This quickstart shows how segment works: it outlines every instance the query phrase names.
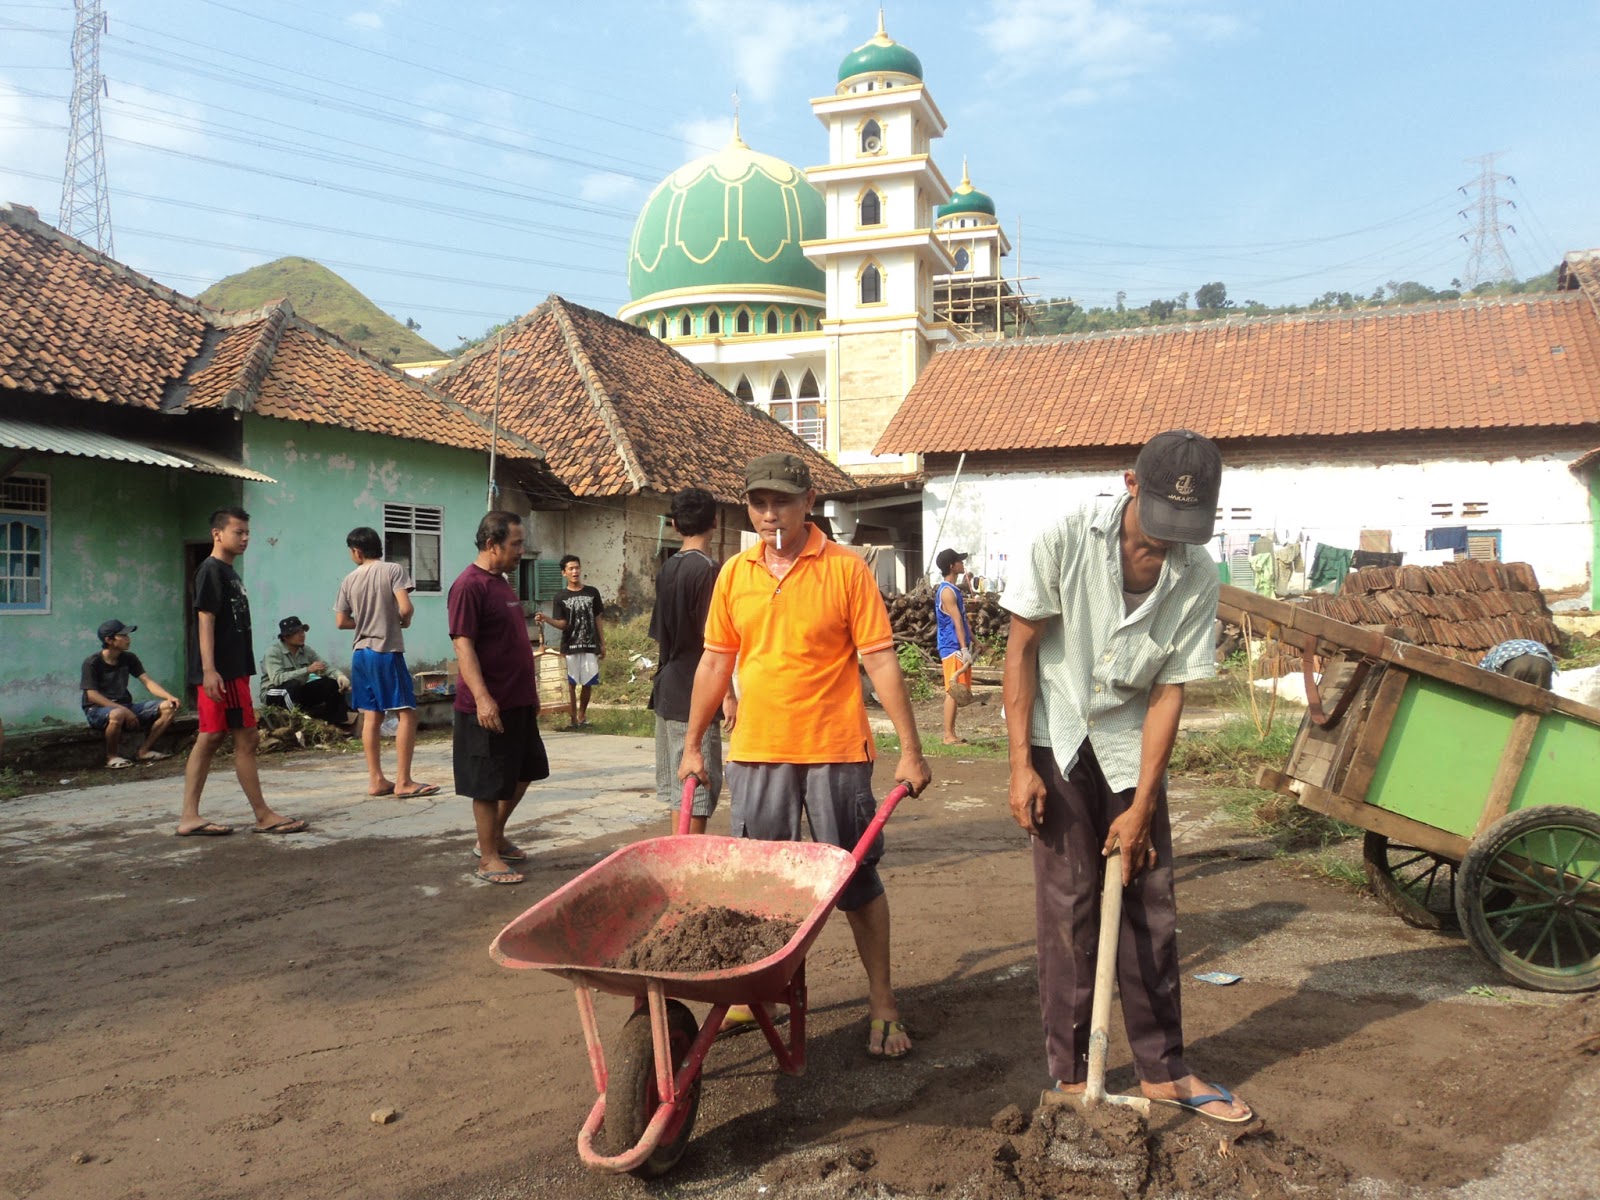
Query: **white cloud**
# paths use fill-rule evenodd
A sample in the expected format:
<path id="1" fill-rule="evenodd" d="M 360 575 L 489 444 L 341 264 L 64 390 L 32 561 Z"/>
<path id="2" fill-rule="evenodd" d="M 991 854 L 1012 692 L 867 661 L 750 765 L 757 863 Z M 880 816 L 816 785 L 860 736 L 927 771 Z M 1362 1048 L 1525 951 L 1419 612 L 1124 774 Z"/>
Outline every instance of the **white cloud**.
<path id="1" fill-rule="evenodd" d="M 636 180 L 614 172 L 595 172 L 585 176 L 580 180 L 579 195 L 584 200 L 596 203 L 612 203 L 628 198 L 636 192 L 639 186 Z"/>
<path id="2" fill-rule="evenodd" d="M 831 52 L 840 46 L 850 24 L 844 11 L 838 4 L 810 3 L 783 3 L 778 0 L 690 0 L 689 10 L 696 29 L 712 38 L 730 83 L 752 99 L 762 102 L 773 99 L 779 82 L 797 61 L 805 61 L 802 51 L 815 47 Z M 866 29 L 859 40 L 864 41 L 871 31 Z"/>
<path id="3" fill-rule="evenodd" d="M 1092 103 L 1125 92 L 1135 78 L 1159 69 L 1189 41 L 1218 41 L 1238 35 L 1240 23 L 1232 17 L 1202 10 L 1189 0 L 993 0 L 983 35 L 991 52 L 1000 60 L 995 72 L 1013 80 L 1020 76 L 1048 73 L 1058 81 L 1057 102 L 1080 105 Z"/>
<path id="4" fill-rule="evenodd" d="M 382 30 L 384 26 L 384 17 L 375 11 L 365 10 L 350 14 L 345 19 L 345 23 L 354 28 L 369 32 L 377 32 Z"/>
<path id="5" fill-rule="evenodd" d="M 700 117 L 678 123 L 674 130 L 683 141 L 686 160 L 698 158 L 721 149 L 728 144 L 732 133 L 733 123 L 731 115 L 711 118 Z"/>

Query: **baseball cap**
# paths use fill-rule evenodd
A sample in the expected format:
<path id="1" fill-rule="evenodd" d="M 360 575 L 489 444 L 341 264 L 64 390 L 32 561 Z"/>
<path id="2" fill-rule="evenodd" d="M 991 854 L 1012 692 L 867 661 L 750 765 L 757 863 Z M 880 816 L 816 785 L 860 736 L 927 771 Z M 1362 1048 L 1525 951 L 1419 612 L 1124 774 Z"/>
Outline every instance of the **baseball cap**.
<path id="1" fill-rule="evenodd" d="M 1139 485 L 1139 521 L 1146 535 L 1164 541 L 1204 545 L 1213 535 L 1222 468 L 1220 452 L 1211 440 L 1190 430 L 1180 429 L 1160 433 L 1150 440 L 1139 454 L 1133 470 Z"/>
<path id="2" fill-rule="evenodd" d="M 130 633 L 138 630 L 136 625 L 128 625 L 117 619 L 112 619 L 104 622 L 98 627 L 97 633 L 99 638 L 102 642 L 107 639 L 125 633 Z"/>
<path id="3" fill-rule="evenodd" d="M 310 626 L 303 622 L 296 616 L 289 616 L 279 621 L 279 638 L 290 636 L 303 630 L 309 630 Z"/>
<path id="4" fill-rule="evenodd" d="M 811 489 L 812 483 L 810 472 L 804 460 L 797 455 L 786 453 L 772 453 L 755 458 L 748 463 L 746 470 L 746 492 L 758 490 L 769 490 L 792 494 L 803 494 Z"/>
<path id="5" fill-rule="evenodd" d="M 968 556 L 968 552 L 963 552 L 950 548 L 946 548 L 938 553 L 935 560 L 936 565 L 941 575 L 947 573 L 951 566 L 958 561 L 964 562 Z"/>

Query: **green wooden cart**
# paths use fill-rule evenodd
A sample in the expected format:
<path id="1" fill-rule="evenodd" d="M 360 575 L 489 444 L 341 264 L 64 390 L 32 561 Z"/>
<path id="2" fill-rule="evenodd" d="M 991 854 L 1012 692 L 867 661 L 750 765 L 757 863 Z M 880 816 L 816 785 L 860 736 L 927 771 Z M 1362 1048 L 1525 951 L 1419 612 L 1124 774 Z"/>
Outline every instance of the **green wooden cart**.
<path id="1" fill-rule="evenodd" d="M 1517 984 L 1565 993 L 1600 988 L 1600 710 L 1388 636 L 1395 631 L 1350 626 L 1289 603 L 1225 585 L 1218 614 L 1257 637 L 1281 641 L 1302 653 L 1309 708 L 1284 771 L 1264 769 L 1258 783 L 1309 808 L 1363 829 L 1366 872 L 1376 892 L 1401 918 L 1422 928 L 1461 928 L 1476 955 Z"/>

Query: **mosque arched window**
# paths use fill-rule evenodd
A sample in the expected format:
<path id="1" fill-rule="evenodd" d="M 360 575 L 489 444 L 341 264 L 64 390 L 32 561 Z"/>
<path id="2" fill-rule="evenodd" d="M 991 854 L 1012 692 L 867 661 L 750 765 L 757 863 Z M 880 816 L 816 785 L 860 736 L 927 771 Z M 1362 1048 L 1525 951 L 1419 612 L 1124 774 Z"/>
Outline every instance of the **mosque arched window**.
<path id="1" fill-rule="evenodd" d="M 803 310 L 796 310 L 792 322 L 794 332 L 805 332 L 807 329 L 807 319 Z"/>
<path id="2" fill-rule="evenodd" d="M 721 330 L 721 317 L 720 310 L 715 309 L 707 310 L 706 319 L 707 334 L 714 335 L 720 334 Z"/>
<path id="3" fill-rule="evenodd" d="M 679 322 L 679 335 L 682 337 L 688 337 L 692 335 L 693 331 L 693 321 L 691 315 L 686 312 L 680 315 Z"/>
<path id="4" fill-rule="evenodd" d="M 963 272 L 969 270 L 971 262 L 971 256 L 966 248 L 960 248 L 957 252 L 954 258 L 956 269 Z"/>
<path id="5" fill-rule="evenodd" d="M 741 307 L 738 311 L 735 318 L 735 333 L 740 334 L 751 334 L 751 314 L 748 308 Z"/>
<path id="6" fill-rule="evenodd" d="M 792 399 L 788 380 L 785 374 L 780 371 L 777 375 L 772 388 L 771 399 L 775 401 Z"/>
<path id="7" fill-rule="evenodd" d="M 815 375 L 809 368 L 803 375 L 799 385 L 798 397 L 803 399 L 819 397 L 820 393 Z"/>
<path id="8" fill-rule="evenodd" d="M 859 301 L 862 305 L 883 304 L 883 280 L 882 273 L 876 264 L 868 263 L 859 275 Z"/>
<path id="9" fill-rule="evenodd" d="M 656 327 L 656 333 L 659 338 L 665 339 L 667 335 L 667 320 L 665 316 L 659 318 Z"/>
<path id="10" fill-rule="evenodd" d="M 753 390 L 747 377 L 741 375 L 734 389 L 735 396 L 740 400 L 748 404 L 754 402 Z"/>
<path id="11" fill-rule="evenodd" d="M 860 197 L 858 217 L 860 226 L 876 226 L 882 224 L 882 201 L 878 193 L 874 188 L 868 187 Z"/>
<path id="12" fill-rule="evenodd" d="M 769 309 L 765 315 L 765 332 L 769 335 L 774 335 L 780 333 L 780 319 L 777 309 Z"/>
<path id="13" fill-rule="evenodd" d="M 875 119 L 870 118 L 861 125 L 859 146 L 861 154 L 874 155 L 883 152 L 883 134 L 881 124 Z"/>

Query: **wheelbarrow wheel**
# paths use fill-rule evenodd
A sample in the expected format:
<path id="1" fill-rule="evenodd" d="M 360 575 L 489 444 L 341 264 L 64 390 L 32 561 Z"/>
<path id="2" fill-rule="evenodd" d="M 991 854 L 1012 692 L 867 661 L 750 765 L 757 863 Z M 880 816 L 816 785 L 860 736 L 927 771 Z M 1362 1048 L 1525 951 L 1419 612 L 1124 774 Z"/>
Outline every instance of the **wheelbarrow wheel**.
<path id="1" fill-rule="evenodd" d="M 1578 992 L 1600 988 L 1600 815 L 1577 807 L 1541 805 L 1507 814 L 1474 840 L 1462 863 L 1457 892 L 1458 917 L 1471 948 L 1481 960 L 1523 987 L 1556 992 Z"/>
<path id="2" fill-rule="evenodd" d="M 607 1155 L 620 1155 L 635 1147 L 660 1104 L 649 1011 L 642 1008 L 628 1020 L 618 1040 L 615 1064 L 608 1072 L 605 1118 L 599 1136 Z M 669 1123 L 656 1150 L 631 1173 L 639 1178 L 654 1179 L 670 1171 L 682 1157 L 690 1138 L 698 1110 L 702 1080 L 697 1073 L 677 1117 Z M 694 1014 L 680 1001 L 666 1001 L 669 1041 L 674 1075 L 680 1069 L 699 1030 Z"/>
<path id="3" fill-rule="evenodd" d="M 1457 928 L 1456 897 L 1457 862 L 1393 840 L 1380 833 L 1368 832 L 1364 837 L 1363 854 L 1365 874 L 1371 888 L 1381 901 L 1404 922 L 1415 927 L 1434 930 L 1453 930 Z"/>

